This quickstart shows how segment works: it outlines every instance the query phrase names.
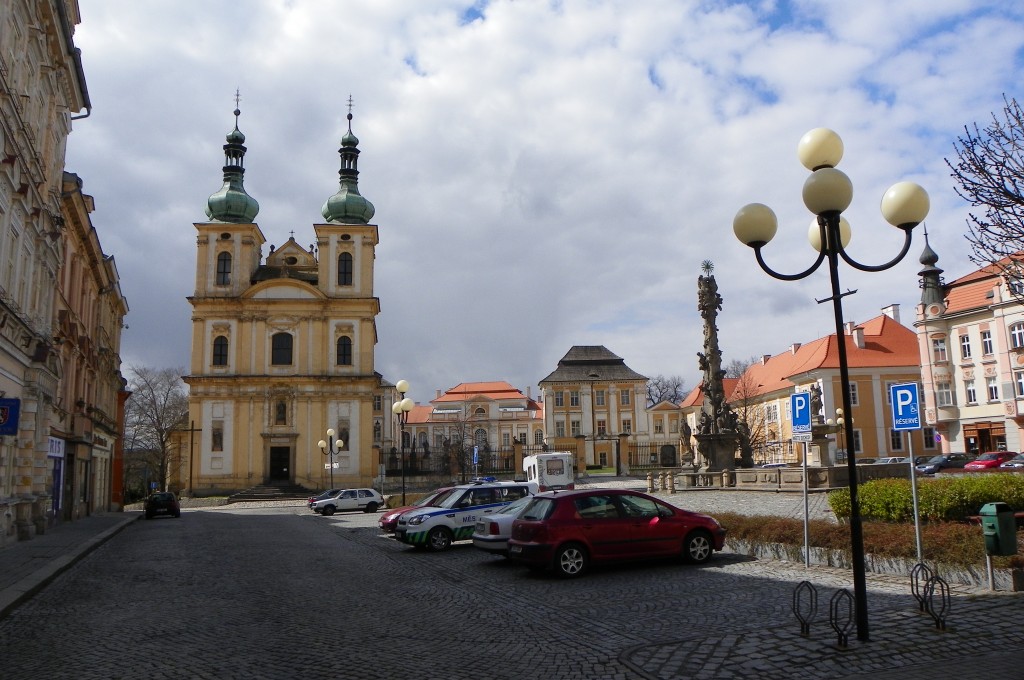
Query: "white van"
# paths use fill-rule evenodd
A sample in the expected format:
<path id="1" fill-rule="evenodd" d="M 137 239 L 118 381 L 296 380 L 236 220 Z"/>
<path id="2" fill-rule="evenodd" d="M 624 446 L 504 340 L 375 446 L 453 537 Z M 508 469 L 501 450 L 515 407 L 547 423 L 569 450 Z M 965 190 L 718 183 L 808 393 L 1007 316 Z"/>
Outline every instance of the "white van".
<path id="1" fill-rule="evenodd" d="M 573 453 L 568 452 L 550 452 L 523 457 L 523 467 L 528 482 L 536 482 L 540 491 L 574 489 Z"/>

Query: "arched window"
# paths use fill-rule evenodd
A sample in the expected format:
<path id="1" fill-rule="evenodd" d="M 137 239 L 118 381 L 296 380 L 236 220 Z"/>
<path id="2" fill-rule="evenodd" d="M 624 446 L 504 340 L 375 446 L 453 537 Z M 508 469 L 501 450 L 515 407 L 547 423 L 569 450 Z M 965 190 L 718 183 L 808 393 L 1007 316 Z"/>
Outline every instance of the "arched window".
<path id="1" fill-rule="evenodd" d="M 1024 323 L 1018 323 L 1010 326 L 1011 344 L 1011 348 L 1018 349 L 1024 347 Z"/>
<path id="2" fill-rule="evenodd" d="M 292 365 L 292 353 L 293 339 L 291 333 L 275 333 L 272 338 L 272 365 Z"/>
<path id="3" fill-rule="evenodd" d="M 474 443 L 478 446 L 482 448 L 487 446 L 487 434 L 486 430 L 482 428 L 477 428 L 474 433 Z"/>
<path id="4" fill-rule="evenodd" d="M 350 253 L 344 252 L 339 255 L 338 260 L 338 285 L 349 286 L 353 285 L 353 258 Z"/>
<path id="5" fill-rule="evenodd" d="M 230 284 L 231 274 L 231 255 L 227 252 L 221 252 L 217 258 L 216 285 L 225 286 Z"/>
<path id="6" fill-rule="evenodd" d="M 228 363 L 228 339 L 224 336 L 217 336 L 213 342 L 212 364 L 215 366 L 226 366 Z"/>
<path id="7" fill-rule="evenodd" d="M 338 337 L 336 349 L 336 364 L 339 365 L 348 366 L 352 365 L 352 342 L 350 338 L 346 336 Z"/>

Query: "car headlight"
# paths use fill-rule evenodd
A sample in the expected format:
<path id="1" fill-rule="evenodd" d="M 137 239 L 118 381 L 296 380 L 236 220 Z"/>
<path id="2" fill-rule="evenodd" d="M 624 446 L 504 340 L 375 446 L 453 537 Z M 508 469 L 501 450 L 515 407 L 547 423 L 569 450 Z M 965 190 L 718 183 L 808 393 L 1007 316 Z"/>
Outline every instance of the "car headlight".
<path id="1" fill-rule="evenodd" d="M 426 516 L 415 516 L 411 518 L 406 522 L 410 525 L 421 525 L 426 518 Z"/>

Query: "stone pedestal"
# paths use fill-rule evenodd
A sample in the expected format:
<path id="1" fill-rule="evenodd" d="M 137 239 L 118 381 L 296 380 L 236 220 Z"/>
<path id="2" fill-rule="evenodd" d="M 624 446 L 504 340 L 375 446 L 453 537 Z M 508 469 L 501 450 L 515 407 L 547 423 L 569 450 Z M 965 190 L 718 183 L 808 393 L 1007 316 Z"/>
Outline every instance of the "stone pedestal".
<path id="1" fill-rule="evenodd" d="M 697 448 L 704 464 L 701 468 L 701 472 L 715 472 L 735 469 L 735 460 L 738 448 L 739 435 L 735 433 L 718 433 L 720 434 L 695 435 L 697 442 Z"/>
<path id="2" fill-rule="evenodd" d="M 832 436 L 835 431 L 835 426 L 831 426 L 823 424 L 814 424 L 812 427 L 812 440 L 807 447 L 808 452 L 807 457 L 807 463 L 808 467 L 828 467 L 832 465 L 829 454 L 829 448 L 830 444 L 833 440 Z"/>

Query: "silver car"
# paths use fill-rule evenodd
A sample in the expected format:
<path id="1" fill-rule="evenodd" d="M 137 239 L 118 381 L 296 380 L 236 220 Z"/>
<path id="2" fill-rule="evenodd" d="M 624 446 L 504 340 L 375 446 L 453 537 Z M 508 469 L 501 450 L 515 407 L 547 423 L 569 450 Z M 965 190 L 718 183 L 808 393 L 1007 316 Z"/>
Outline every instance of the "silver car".
<path id="1" fill-rule="evenodd" d="M 472 538 L 474 546 L 490 553 L 508 556 L 508 541 L 511 535 L 513 522 L 532 499 L 532 496 L 525 496 L 493 513 L 477 520 Z"/>

